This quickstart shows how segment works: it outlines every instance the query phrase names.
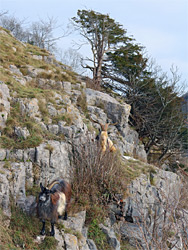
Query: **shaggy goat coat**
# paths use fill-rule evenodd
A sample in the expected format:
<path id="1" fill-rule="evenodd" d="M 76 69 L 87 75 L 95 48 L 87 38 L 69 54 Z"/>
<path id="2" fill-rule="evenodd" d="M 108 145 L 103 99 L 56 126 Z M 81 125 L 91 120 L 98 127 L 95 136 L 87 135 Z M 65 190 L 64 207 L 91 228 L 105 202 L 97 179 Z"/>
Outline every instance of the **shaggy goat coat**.
<path id="1" fill-rule="evenodd" d="M 59 216 L 62 216 L 64 212 L 66 213 L 70 206 L 71 192 L 70 184 L 67 183 L 63 180 L 55 180 L 46 188 L 42 188 L 41 187 L 42 191 L 39 196 L 39 199 L 37 208 L 38 216 L 41 220 L 49 220 L 53 223 L 57 222 Z"/>

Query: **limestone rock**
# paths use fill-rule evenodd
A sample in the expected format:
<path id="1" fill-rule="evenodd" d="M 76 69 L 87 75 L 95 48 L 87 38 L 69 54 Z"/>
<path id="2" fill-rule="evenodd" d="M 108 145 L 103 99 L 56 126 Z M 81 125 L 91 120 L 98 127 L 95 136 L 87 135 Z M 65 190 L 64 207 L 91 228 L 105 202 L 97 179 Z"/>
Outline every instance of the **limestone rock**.
<path id="1" fill-rule="evenodd" d="M 26 114 L 30 117 L 40 116 L 39 108 L 38 104 L 38 100 L 35 98 L 30 99 L 24 98 L 21 99 L 19 98 L 15 100 L 20 103 L 21 114 Z"/>
<path id="2" fill-rule="evenodd" d="M 83 121 L 79 111 L 75 106 L 71 104 L 72 105 L 67 106 L 67 114 L 70 118 L 72 122 L 72 124 L 76 125 L 77 128 L 82 128 L 83 126 Z"/>
<path id="3" fill-rule="evenodd" d="M 49 56 L 44 56 L 43 58 L 45 62 L 52 64 L 53 64 L 53 63 L 55 59 L 54 55 L 47 55 Z"/>
<path id="4" fill-rule="evenodd" d="M 107 117 L 113 121 L 113 122 L 117 122 L 121 125 L 126 122 L 127 124 L 131 106 L 127 104 L 121 104 L 114 98 L 105 93 L 87 88 L 86 90 L 86 94 L 87 102 L 90 106 L 95 106 L 100 107 L 102 106 L 107 115 Z"/>
<path id="5" fill-rule="evenodd" d="M 11 168 L 13 176 L 13 181 L 11 182 L 10 189 L 11 194 L 13 197 L 16 204 L 20 207 L 24 208 L 25 198 L 26 198 L 25 187 L 25 175 L 26 175 L 25 171 L 25 167 L 24 163 L 20 162 L 21 163 L 13 163 L 11 164 Z"/>
<path id="6" fill-rule="evenodd" d="M 86 82 L 84 82 L 82 81 L 80 85 L 81 85 L 81 88 L 85 89 L 86 87 Z"/>
<path id="7" fill-rule="evenodd" d="M 65 221 L 63 221 L 63 223 L 66 228 L 70 228 L 81 233 L 85 223 L 86 211 L 81 211 L 83 212 L 80 212 L 74 215 L 74 217 L 67 217 L 69 218 Z"/>
<path id="8" fill-rule="evenodd" d="M 14 130 L 15 134 L 20 138 L 28 139 L 27 138 L 29 135 L 30 137 L 30 134 L 27 128 L 25 127 L 23 128 L 19 127 L 15 127 Z"/>
<path id="9" fill-rule="evenodd" d="M 64 122 L 62 123 L 60 122 L 58 123 L 59 127 L 59 134 L 62 134 L 66 136 L 67 138 L 71 139 L 73 136 L 73 131 L 71 127 L 62 125 L 63 124 L 64 124 Z"/>
<path id="10" fill-rule="evenodd" d="M 65 234 L 64 238 L 65 242 L 65 249 L 68 250 L 79 250 L 78 242 L 77 237 L 71 234 Z"/>
<path id="11" fill-rule="evenodd" d="M 6 150 L 1 148 L 0 149 L 0 161 L 1 161 L 5 160 L 6 156 Z"/>
<path id="12" fill-rule="evenodd" d="M 26 84 L 26 79 L 22 77 L 13 76 L 14 79 L 22 85 L 25 86 Z"/>
<path id="13" fill-rule="evenodd" d="M 62 82 L 62 85 L 63 89 L 65 92 L 70 94 L 71 93 L 72 85 L 71 87 L 71 82 Z"/>
<path id="14" fill-rule="evenodd" d="M 9 180 L 11 177 L 11 171 L 6 168 L 4 168 L 4 162 L 0 162 L 0 204 L 4 212 L 7 216 L 10 216 L 11 214 L 10 205 L 9 207 L 10 199 Z"/>
<path id="15" fill-rule="evenodd" d="M 48 130 L 53 134 L 57 135 L 59 131 L 59 126 L 54 124 L 50 124 L 52 125 L 48 125 Z"/>
<path id="16" fill-rule="evenodd" d="M 10 96 L 9 89 L 7 85 L 2 82 L 0 82 L 0 127 L 3 128 L 5 127 L 5 125 L 8 115 L 10 112 L 10 104 L 9 100 L 11 99 Z"/>
<path id="17" fill-rule="evenodd" d="M 55 238 L 58 242 L 58 245 L 56 246 L 56 250 L 60 250 L 65 249 L 64 233 L 63 231 L 59 231 L 58 228 L 55 227 Z"/>
<path id="18" fill-rule="evenodd" d="M 42 60 L 43 57 L 40 55 L 32 55 L 33 59 L 40 60 Z"/>
<path id="19" fill-rule="evenodd" d="M 106 234 L 109 245 L 115 250 L 120 250 L 120 243 L 117 239 L 113 228 L 111 227 L 107 227 L 102 224 L 99 225 L 103 232 Z"/>
<path id="20" fill-rule="evenodd" d="M 89 250 L 97 250 L 97 248 L 93 240 L 89 239 L 87 241 L 89 248 Z"/>
<path id="21" fill-rule="evenodd" d="M 15 160 L 19 161 L 23 161 L 24 154 L 23 150 L 19 149 L 14 149 L 12 150 L 6 150 L 6 160 L 8 160 L 15 161 Z"/>
<path id="22" fill-rule="evenodd" d="M 99 119 L 101 123 L 104 123 L 102 124 L 106 123 L 107 117 L 106 113 L 101 108 L 93 106 L 88 106 L 88 110 L 90 113 L 93 120 L 95 120 Z"/>
<path id="23" fill-rule="evenodd" d="M 24 75 L 24 79 L 27 81 L 25 82 L 29 82 L 32 81 L 32 77 L 26 75 L 25 77 Z"/>
<path id="24" fill-rule="evenodd" d="M 17 75 L 22 76 L 22 74 L 20 70 L 14 65 L 9 65 L 9 69 L 11 72 L 12 73 Z"/>
<path id="25" fill-rule="evenodd" d="M 86 238 L 81 234 L 80 235 L 78 239 L 78 241 L 79 249 L 82 250 L 89 250 L 89 249 Z"/>
<path id="26" fill-rule="evenodd" d="M 28 188 L 32 188 L 33 186 L 34 181 L 33 166 L 32 162 L 25 162 L 24 164 L 26 168 L 26 175 L 25 177 L 26 185 Z"/>
<path id="27" fill-rule="evenodd" d="M 37 208 L 36 197 L 31 195 L 29 196 L 27 196 L 25 200 L 23 209 L 27 214 L 32 216 L 36 215 L 36 206 Z"/>
<path id="28" fill-rule="evenodd" d="M 65 179 L 69 180 L 70 176 L 71 170 L 69 155 L 70 146 L 66 142 L 52 141 L 48 141 L 48 143 L 43 143 L 39 145 L 36 149 L 35 155 L 33 158 L 31 155 L 30 159 L 39 166 L 40 166 L 40 179 L 44 185 L 48 184 L 50 182 L 59 177 L 65 178 Z"/>
<path id="29" fill-rule="evenodd" d="M 52 116 L 56 116 L 58 113 L 54 106 L 50 104 L 47 105 L 47 106 L 49 114 Z"/>
<path id="30" fill-rule="evenodd" d="M 163 224 L 163 221 L 167 202 L 170 204 L 174 204 L 174 209 L 178 199 L 180 190 L 182 185 L 179 176 L 174 173 L 165 171 L 163 170 L 157 169 L 157 171 L 150 173 L 150 177 L 143 174 L 132 182 L 129 188 L 130 197 L 125 200 L 125 204 L 124 208 L 125 220 L 129 221 L 122 224 L 120 230 L 123 238 L 128 239 L 131 244 L 135 246 L 137 241 L 144 247 L 145 241 L 144 243 L 142 232 L 140 228 L 147 224 L 147 230 L 152 230 L 153 226 L 153 223 L 155 223 L 155 216 L 157 219 L 157 225 Z M 151 235 L 147 234 L 146 241 L 149 243 L 151 239 Z M 157 235 L 161 235 L 160 227 L 158 229 Z M 166 215 L 168 219 L 168 210 Z M 168 224 L 168 220 L 166 223 Z"/>

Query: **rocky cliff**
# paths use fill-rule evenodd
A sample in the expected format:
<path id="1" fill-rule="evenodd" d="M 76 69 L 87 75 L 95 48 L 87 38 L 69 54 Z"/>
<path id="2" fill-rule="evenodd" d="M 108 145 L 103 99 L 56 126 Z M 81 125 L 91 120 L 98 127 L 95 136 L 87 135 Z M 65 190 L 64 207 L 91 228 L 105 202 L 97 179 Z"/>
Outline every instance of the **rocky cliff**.
<path id="1" fill-rule="evenodd" d="M 60 176 L 71 182 L 71 175 L 75 167 L 72 163 L 72 146 L 80 147 L 89 136 L 94 141 L 100 127 L 99 123 L 105 124 L 108 120 L 111 124 L 109 138 L 112 140 L 129 172 L 136 173 L 134 181 L 130 180 L 127 187 L 127 197 L 109 203 L 109 216 L 104 223 L 100 225 L 100 233 L 106 235 L 109 249 L 126 249 L 131 246 L 149 249 L 157 244 L 152 242 L 153 238 L 151 234 L 155 231 L 159 236 L 159 241 L 163 240 L 163 232 L 161 228 L 164 223 L 165 209 L 168 200 L 173 207 L 179 202 L 179 196 L 182 186 L 182 182 L 176 174 L 158 169 L 147 164 L 147 157 L 143 146 L 138 138 L 138 134 L 128 124 L 129 115 L 131 107 L 113 95 L 101 91 L 97 91 L 87 87 L 87 82 L 68 67 L 60 63 L 47 51 L 18 41 L 6 30 L 0 29 L 1 64 L 0 69 L 0 128 L 1 132 L 0 143 L 0 204 L 4 213 L 9 217 L 6 224 L 7 228 L 11 222 L 11 207 L 17 206 L 29 214 L 35 206 L 39 183 L 41 182 L 45 185 Z M 56 228 L 57 249 L 97 249 L 95 242 L 88 238 L 87 231 L 85 224 L 86 211 L 82 211 L 69 218 L 67 222 L 60 222 L 60 226 Z M 187 227 L 187 216 L 182 223 L 166 223 L 173 228 L 173 236 L 168 240 L 169 244 L 179 247 L 184 242 L 179 228 Z M 42 245 L 45 238 L 37 236 L 35 242 L 38 246 Z M 24 248 L 24 242 L 15 244 L 16 249 Z M 172 209 L 169 213 L 176 212 Z M 124 242 L 128 242 L 126 248 Z M 167 242 L 164 247 L 168 247 Z"/>

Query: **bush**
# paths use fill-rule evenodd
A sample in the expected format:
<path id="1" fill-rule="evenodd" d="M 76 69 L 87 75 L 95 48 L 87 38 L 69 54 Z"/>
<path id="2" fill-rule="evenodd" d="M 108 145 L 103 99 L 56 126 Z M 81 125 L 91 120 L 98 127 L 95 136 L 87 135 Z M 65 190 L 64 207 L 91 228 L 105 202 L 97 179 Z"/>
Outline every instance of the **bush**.
<path id="1" fill-rule="evenodd" d="M 115 195 L 121 193 L 121 194 L 125 193 L 126 187 L 126 181 L 120 155 L 116 152 L 113 153 L 109 151 L 102 153 L 101 148 L 92 138 L 88 136 L 84 141 L 80 143 L 79 147 L 73 146 L 73 152 L 72 157 L 74 169 L 73 170 L 73 177 L 72 184 L 75 201 L 78 204 L 87 208 L 92 204 L 105 206 L 108 202 L 112 200 Z"/>

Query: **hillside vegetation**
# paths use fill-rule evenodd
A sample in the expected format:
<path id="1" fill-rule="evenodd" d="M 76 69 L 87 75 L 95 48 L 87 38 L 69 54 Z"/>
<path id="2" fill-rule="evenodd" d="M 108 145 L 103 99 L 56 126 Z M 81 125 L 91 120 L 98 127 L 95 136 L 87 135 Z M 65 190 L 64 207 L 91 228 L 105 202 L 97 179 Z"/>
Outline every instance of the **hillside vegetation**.
<path id="1" fill-rule="evenodd" d="M 187 194 L 184 187 L 187 182 L 183 177 L 165 170 L 170 170 L 169 162 L 161 163 L 160 168 L 147 163 L 147 155 L 144 146 L 148 143 L 146 136 L 141 141 L 133 120 L 129 119 L 131 106 L 115 92 L 101 87 L 99 91 L 93 89 L 97 86 L 91 84 L 83 77 L 72 71 L 70 67 L 57 61 L 53 55 L 46 50 L 17 40 L 9 31 L 0 27 L 0 147 L 0 249 L 34 249 L 38 250 L 67 249 L 90 250 L 94 245 L 98 250 L 117 249 L 125 250 L 142 249 L 171 249 L 175 241 L 178 246 L 182 244 L 186 248 L 188 243 L 186 239 L 187 233 L 185 229 L 188 221 L 186 215 L 187 209 Z M 57 237 L 39 236 L 41 224 L 36 217 L 35 210 L 31 211 L 36 203 L 36 198 L 40 192 L 39 183 L 48 184 L 58 177 L 62 177 L 71 182 L 73 191 L 72 203 L 68 221 L 59 220 L 56 230 Z M 109 149 L 101 153 L 101 145 L 96 136 L 100 137 L 100 130 L 105 124 L 109 124 L 109 137 L 116 149 L 115 153 Z M 176 163 L 173 169 L 178 169 L 187 178 L 186 166 Z M 157 156 L 162 152 L 154 145 L 150 152 Z"/>

